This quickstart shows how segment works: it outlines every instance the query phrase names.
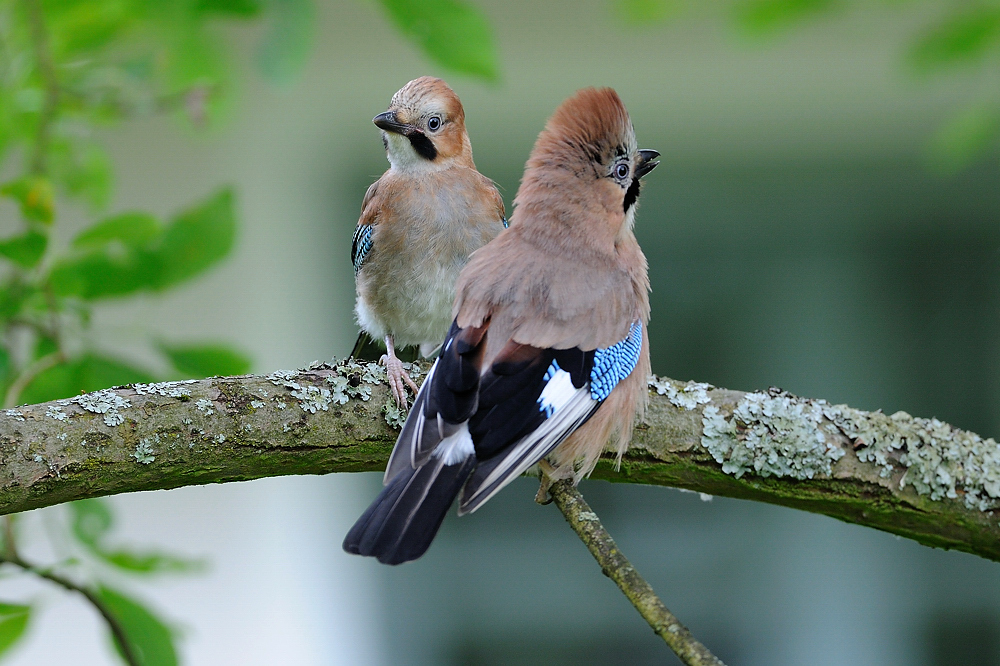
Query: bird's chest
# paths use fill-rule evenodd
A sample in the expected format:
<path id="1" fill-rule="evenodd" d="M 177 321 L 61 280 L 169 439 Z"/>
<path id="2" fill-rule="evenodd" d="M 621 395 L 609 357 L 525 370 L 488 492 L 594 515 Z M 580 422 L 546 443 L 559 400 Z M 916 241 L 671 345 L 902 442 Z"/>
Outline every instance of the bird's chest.
<path id="1" fill-rule="evenodd" d="M 415 187 L 407 197 L 397 197 L 395 205 L 384 211 L 373 231 L 373 247 L 358 278 L 359 290 L 374 313 L 395 336 L 417 342 L 425 342 L 442 338 L 450 323 L 455 283 L 470 254 L 491 238 L 490 226 L 501 227 L 499 219 L 489 223 L 487 210 L 464 191 Z"/>

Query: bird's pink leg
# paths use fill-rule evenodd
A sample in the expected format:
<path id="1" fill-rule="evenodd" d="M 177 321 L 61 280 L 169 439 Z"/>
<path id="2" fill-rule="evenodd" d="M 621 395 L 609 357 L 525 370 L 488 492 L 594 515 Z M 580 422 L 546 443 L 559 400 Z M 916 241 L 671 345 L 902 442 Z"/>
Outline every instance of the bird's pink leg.
<path id="1" fill-rule="evenodd" d="M 387 335 L 385 339 L 387 354 L 381 357 L 380 362 L 386 367 L 387 375 L 387 380 L 398 407 L 404 410 L 407 406 L 407 400 L 405 386 L 409 386 L 415 396 L 418 391 L 418 387 L 404 370 L 402 362 L 395 355 L 392 335 Z"/>

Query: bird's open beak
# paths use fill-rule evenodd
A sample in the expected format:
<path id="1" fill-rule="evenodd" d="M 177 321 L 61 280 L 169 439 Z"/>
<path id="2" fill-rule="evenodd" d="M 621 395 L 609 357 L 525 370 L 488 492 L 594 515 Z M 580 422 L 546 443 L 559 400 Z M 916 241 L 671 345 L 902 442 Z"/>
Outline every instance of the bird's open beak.
<path id="1" fill-rule="evenodd" d="M 639 155 L 639 159 L 636 171 L 636 176 L 640 178 L 644 176 L 654 169 L 660 163 L 654 160 L 660 156 L 658 151 L 647 149 L 642 149 L 638 151 Z"/>
<path id="2" fill-rule="evenodd" d="M 391 132 L 405 136 L 409 136 L 418 130 L 414 126 L 399 122 L 395 112 L 391 111 L 387 111 L 378 115 L 373 118 L 373 122 L 376 126 L 385 131 Z"/>

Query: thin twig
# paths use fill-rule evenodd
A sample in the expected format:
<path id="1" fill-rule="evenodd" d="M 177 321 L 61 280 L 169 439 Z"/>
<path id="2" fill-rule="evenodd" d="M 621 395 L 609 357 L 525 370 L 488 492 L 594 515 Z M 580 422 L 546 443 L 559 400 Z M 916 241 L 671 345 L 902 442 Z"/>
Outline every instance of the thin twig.
<path id="1" fill-rule="evenodd" d="M 5 563 L 13 565 L 58 585 L 69 591 L 81 594 L 98 611 L 105 621 L 121 651 L 122 656 L 129 666 L 141 666 L 141 662 L 128 640 L 122 625 L 103 601 L 97 595 L 94 591 L 50 571 L 38 568 L 15 556 L 10 556 L 10 544 L 8 544 L 8 555 L 0 558 L 0 564 Z"/>
<path id="2" fill-rule="evenodd" d="M 4 547 L 6 557 L 16 560 L 20 558 L 16 547 L 14 531 L 14 525 L 15 515 L 6 515 L 4 518 Z"/>
<path id="3" fill-rule="evenodd" d="M 14 381 L 8 389 L 3 401 L 2 408 L 7 409 L 16 406 L 23 390 L 41 373 L 65 361 L 67 357 L 60 350 L 49 354 L 37 360 L 26 368 Z"/>
<path id="4" fill-rule="evenodd" d="M 45 94 L 42 111 L 38 123 L 35 151 L 31 163 L 31 169 L 36 174 L 43 174 L 46 170 L 46 160 L 52 125 L 56 116 L 60 93 L 59 84 L 50 48 L 43 10 L 40 0 L 25 0 L 31 28 L 37 67 L 43 83 Z"/>
<path id="5" fill-rule="evenodd" d="M 636 570 L 618 548 L 614 541 L 578 490 L 569 480 L 554 482 L 548 489 L 553 500 L 571 526 L 590 551 L 601 567 L 604 574 L 613 580 L 640 614 L 687 666 L 724 666 L 723 662 L 716 657 L 690 633 L 665 606 L 648 583 Z"/>

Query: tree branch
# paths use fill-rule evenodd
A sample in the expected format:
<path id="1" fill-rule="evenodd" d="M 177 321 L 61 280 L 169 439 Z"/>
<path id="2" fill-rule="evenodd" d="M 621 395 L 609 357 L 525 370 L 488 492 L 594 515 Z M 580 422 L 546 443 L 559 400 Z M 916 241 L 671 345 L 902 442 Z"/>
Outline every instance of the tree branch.
<path id="1" fill-rule="evenodd" d="M 597 516 L 586 502 L 578 489 L 566 479 L 552 484 L 547 491 L 572 528 L 588 548 L 606 576 L 611 578 L 640 614 L 681 660 L 687 666 L 726 666 L 723 662 L 713 655 L 666 607 L 649 584 L 633 566 L 620 550 Z"/>
<path id="2" fill-rule="evenodd" d="M 1000 449 L 995 442 L 931 419 L 867 412 L 796 397 L 780 391 L 745 393 L 662 379 L 651 381 L 651 398 L 645 421 L 637 426 L 631 447 L 615 471 L 613 459 L 602 460 L 593 476 L 613 481 L 662 485 L 804 509 L 899 534 L 931 546 L 957 549 L 1000 561 L 1000 518 L 993 516 L 1000 497 Z M 395 439 L 398 423 L 378 365 L 351 363 L 316 365 L 302 372 L 123 387 L 0 413 L 0 515 L 88 497 L 281 475 L 383 470 Z"/>

